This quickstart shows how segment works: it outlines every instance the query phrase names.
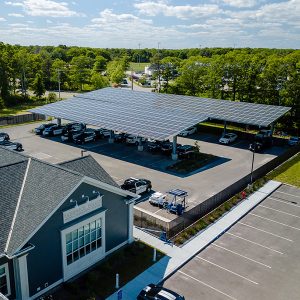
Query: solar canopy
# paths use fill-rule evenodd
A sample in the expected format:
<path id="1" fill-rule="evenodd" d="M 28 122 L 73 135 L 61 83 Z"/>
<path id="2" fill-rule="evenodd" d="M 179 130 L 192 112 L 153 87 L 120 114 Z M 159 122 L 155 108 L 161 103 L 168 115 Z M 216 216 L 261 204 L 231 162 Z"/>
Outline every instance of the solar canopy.
<path id="1" fill-rule="evenodd" d="M 30 110 L 32 112 L 72 121 L 82 122 L 111 130 L 129 133 L 135 135 L 159 140 L 163 140 L 176 135 L 183 130 L 197 123 L 202 122 L 208 119 L 214 119 L 267 127 L 288 111 L 289 107 L 276 106 L 205 98 L 186 96 L 132 91 L 127 89 L 106 88 L 78 95 L 72 98 L 43 106 Z"/>

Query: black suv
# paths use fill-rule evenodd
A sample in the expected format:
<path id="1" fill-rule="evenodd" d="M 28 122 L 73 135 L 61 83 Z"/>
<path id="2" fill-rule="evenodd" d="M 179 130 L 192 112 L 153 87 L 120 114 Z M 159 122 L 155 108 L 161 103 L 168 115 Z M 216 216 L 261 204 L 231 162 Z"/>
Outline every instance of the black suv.
<path id="1" fill-rule="evenodd" d="M 73 131 L 82 131 L 86 129 L 86 125 L 83 123 L 71 122 L 73 123 L 68 123 L 64 125 L 66 132 Z"/>
<path id="2" fill-rule="evenodd" d="M 88 132 L 83 132 L 77 135 L 73 136 L 73 141 L 77 144 L 83 144 L 87 142 L 91 142 L 95 141 L 96 137 L 95 133 L 91 131 L 86 131 Z"/>
<path id="3" fill-rule="evenodd" d="M 147 147 L 147 149 L 149 152 L 156 153 L 161 150 L 161 149 L 163 142 L 156 140 L 154 141 L 152 141 L 148 142 Z"/>
<path id="4" fill-rule="evenodd" d="M 197 148 L 195 146 L 189 145 L 182 145 L 177 148 L 177 153 L 179 158 L 184 159 L 190 158 L 194 157 L 196 152 L 197 152 Z"/>
<path id="5" fill-rule="evenodd" d="M 0 133 L 0 142 L 5 141 L 9 141 L 10 139 L 9 135 L 7 133 L 1 132 Z"/>
<path id="6" fill-rule="evenodd" d="M 172 153 L 173 147 L 173 143 L 171 142 L 165 141 L 167 142 L 163 142 L 161 145 L 161 146 L 160 150 L 162 154 L 169 155 Z M 176 148 L 177 146 L 177 148 L 181 146 L 181 144 L 177 144 Z"/>
<path id="7" fill-rule="evenodd" d="M 150 180 L 144 179 L 129 178 L 128 180 L 127 178 L 121 186 L 122 189 L 129 191 L 133 193 L 140 194 L 146 192 L 150 192 L 152 188 L 152 184 Z"/>
<path id="8" fill-rule="evenodd" d="M 173 291 L 168 289 L 161 286 L 158 286 L 154 284 L 150 284 L 144 288 L 139 294 L 137 298 L 139 300 L 185 300 L 184 296 L 182 296 Z"/>
<path id="9" fill-rule="evenodd" d="M 48 128 L 49 128 L 56 125 L 57 124 L 51 123 L 45 123 L 47 124 L 42 124 L 36 128 L 35 127 L 34 132 L 38 135 L 42 135 L 45 129 Z"/>

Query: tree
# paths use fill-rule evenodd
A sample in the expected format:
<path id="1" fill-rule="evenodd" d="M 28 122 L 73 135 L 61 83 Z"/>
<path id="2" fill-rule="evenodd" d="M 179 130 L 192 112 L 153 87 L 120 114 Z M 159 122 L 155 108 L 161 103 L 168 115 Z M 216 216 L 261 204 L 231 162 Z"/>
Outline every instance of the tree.
<path id="1" fill-rule="evenodd" d="M 91 82 L 92 84 L 94 89 L 100 89 L 109 86 L 109 82 L 107 78 L 96 72 L 93 72 L 91 78 Z"/>
<path id="2" fill-rule="evenodd" d="M 77 88 L 81 90 L 83 90 L 83 85 L 89 83 L 91 72 L 92 67 L 93 63 L 92 59 L 82 55 L 74 57 L 73 57 L 71 61 L 70 73 L 71 73 L 70 79 L 72 80 L 73 85 Z"/>
<path id="3" fill-rule="evenodd" d="M 37 73 L 37 74 L 32 85 L 32 90 L 33 88 L 34 93 L 39 99 L 44 95 L 46 90 L 44 85 L 41 73 Z"/>

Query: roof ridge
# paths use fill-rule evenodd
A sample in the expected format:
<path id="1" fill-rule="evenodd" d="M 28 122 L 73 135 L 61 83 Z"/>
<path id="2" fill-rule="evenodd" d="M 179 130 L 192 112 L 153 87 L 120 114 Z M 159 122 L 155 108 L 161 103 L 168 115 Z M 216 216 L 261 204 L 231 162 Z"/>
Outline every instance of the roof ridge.
<path id="1" fill-rule="evenodd" d="M 11 238 L 17 215 L 21 201 L 25 185 L 29 170 L 29 169 L 31 162 L 31 158 L 29 158 L 27 162 L 27 165 L 23 180 L 21 188 L 19 194 L 19 196 L 14 214 L 11 226 L 9 232 L 7 240 L 5 247 L 4 252 L 7 253 L 8 248 Z"/>
<path id="2" fill-rule="evenodd" d="M 3 168 L 16 165 L 22 163 L 27 162 L 29 158 L 26 160 L 22 160 L 18 162 L 9 163 L 4 165 L 1 165 L 0 168 Z"/>
<path id="3" fill-rule="evenodd" d="M 80 160 L 90 157 L 92 157 L 89 153 L 88 155 L 80 157 L 79 157 L 72 159 L 68 160 L 58 163 L 59 166 L 60 164 L 60 166 L 66 163 L 67 163 Z"/>
<path id="4" fill-rule="evenodd" d="M 31 159 L 31 160 L 39 162 L 53 167 L 66 171 L 75 175 L 79 175 L 83 176 L 84 174 L 79 173 L 61 166 L 58 164 L 50 163 L 48 162 L 37 158 L 29 155 L 27 154 L 20 153 L 16 153 L 15 150 L 7 149 L 3 147 L 2 147 L 4 151 L 9 151 L 17 155 L 20 155 L 27 158 L 27 159 Z M 12 166 L 15 163 L 11 163 Z"/>

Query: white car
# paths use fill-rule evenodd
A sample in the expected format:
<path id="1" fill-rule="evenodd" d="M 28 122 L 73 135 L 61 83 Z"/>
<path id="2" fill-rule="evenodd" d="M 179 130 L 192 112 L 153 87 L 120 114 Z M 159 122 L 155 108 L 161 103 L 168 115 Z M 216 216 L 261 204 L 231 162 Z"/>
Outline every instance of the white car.
<path id="1" fill-rule="evenodd" d="M 183 136 L 183 137 L 193 134 L 197 132 L 197 127 L 193 126 L 194 127 L 191 127 L 180 132 L 179 135 L 179 136 Z"/>
<path id="2" fill-rule="evenodd" d="M 153 193 L 149 199 L 149 203 L 155 206 L 163 207 L 168 204 L 167 197 L 167 195 L 160 192 L 155 192 L 154 195 Z"/>
<path id="3" fill-rule="evenodd" d="M 237 135 L 234 133 L 226 133 L 226 134 L 222 136 L 219 140 L 219 143 L 224 144 L 229 144 L 233 142 L 237 139 Z"/>
<path id="4" fill-rule="evenodd" d="M 100 128 L 99 132 L 101 136 L 102 135 L 104 137 L 110 137 L 111 131 L 104 128 Z"/>
<path id="5" fill-rule="evenodd" d="M 142 142 L 145 142 L 146 140 L 145 138 L 132 135 L 129 135 L 126 139 L 126 143 L 129 144 L 133 144 L 137 145 L 139 144 L 139 140 L 140 138 Z"/>

